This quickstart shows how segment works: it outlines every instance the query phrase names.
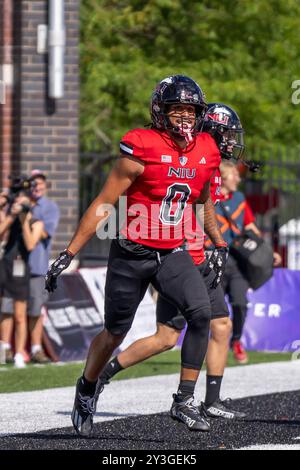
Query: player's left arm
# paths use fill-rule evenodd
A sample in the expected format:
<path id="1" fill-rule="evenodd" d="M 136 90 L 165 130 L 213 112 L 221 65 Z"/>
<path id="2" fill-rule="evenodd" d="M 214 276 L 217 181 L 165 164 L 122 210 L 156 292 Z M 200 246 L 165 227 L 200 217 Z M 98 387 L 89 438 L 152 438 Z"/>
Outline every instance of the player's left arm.
<path id="1" fill-rule="evenodd" d="M 210 196 L 210 180 L 205 185 L 200 195 L 198 202 L 204 204 L 204 232 L 208 235 L 215 247 L 209 259 L 203 274 L 206 275 L 212 270 L 216 273 L 212 283 L 212 287 L 216 288 L 220 283 L 224 274 L 228 255 L 228 249 L 227 244 L 223 238 L 216 217 L 215 208 Z"/>
<path id="2" fill-rule="evenodd" d="M 224 240 L 219 227 L 215 211 L 215 207 L 211 199 L 210 194 L 210 180 L 205 185 L 197 202 L 204 205 L 204 232 L 210 239 L 215 246 L 227 246 L 227 244 Z"/>

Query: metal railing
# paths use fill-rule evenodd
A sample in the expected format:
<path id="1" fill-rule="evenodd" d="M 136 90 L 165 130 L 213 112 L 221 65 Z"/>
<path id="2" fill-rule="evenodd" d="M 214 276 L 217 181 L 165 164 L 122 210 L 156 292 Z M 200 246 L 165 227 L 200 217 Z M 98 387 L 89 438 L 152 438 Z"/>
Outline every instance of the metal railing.
<path id="1" fill-rule="evenodd" d="M 267 240 L 282 254 L 284 266 L 300 269 L 300 147 L 292 150 L 283 147 L 275 150 L 265 151 L 254 157 L 254 160 L 262 164 L 261 170 L 257 173 L 248 172 L 244 179 L 241 188 L 245 193 L 256 217 L 256 222 Z M 86 153 L 81 155 L 80 170 L 80 207 L 81 215 L 100 191 L 116 156 L 94 153 Z M 100 240 L 95 236 L 81 252 L 81 264 L 88 265 L 106 263 L 110 244 L 110 240 Z"/>
<path id="2" fill-rule="evenodd" d="M 295 269 L 300 269 L 300 150 L 300 145 L 298 148 L 290 149 L 286 147 L 279 147 L 265 151 L 255 158 L 256 161 L 262 164 L 261 170 L 254 174 L 248 173 L 243 183 L 243 187 L 248 200 L 253 209 L 256 216 L 256 222 L 266 238 L 272 243 L 273 247 L 281 253 L 283 257 L 283 266 Z"/>
<path id="3" fill-rule="evenodd" d="M 93 200 L 99 193 L 102 188 L 108 174 L 116 157 L 105 154 L 97 153 L 86 153 L 81 154 L 80 163 L 80 216 L 81 216 Z M 99 240 L 96 236 L 82 249 L 80 258 L 81 266 L 89 266 L 102 264 L 106 264 L 110 245 L 110 240 Z"/>

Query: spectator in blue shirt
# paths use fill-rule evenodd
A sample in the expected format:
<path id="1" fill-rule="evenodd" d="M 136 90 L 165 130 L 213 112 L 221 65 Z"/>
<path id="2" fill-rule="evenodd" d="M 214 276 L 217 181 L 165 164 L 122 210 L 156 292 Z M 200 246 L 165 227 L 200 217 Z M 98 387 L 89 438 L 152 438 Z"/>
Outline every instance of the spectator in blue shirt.
<path id="1" fill-rule="evenodd" d="M 39 242 L 35 249 L 30 254 L 29 261 L 31 273 L 30 290 L 30 300 L 28 308 L 29 323 L 29 327 L 31 342 L 31 358 L 33 362 L 42 363 L 48 360 L 42 348 L 43 319 L 41 315 L 42 309 L 48 298 L 48 294 L 44 287 L 44 278 L 48 269 L 52 240 L 59 222 L 59 208 L 54 202 L 45 197 L 47 190 L 47 182 L 46 177 L 40 170 L 33 170 L 32 177 L 36 184 L 32 191 L 32 197 L 34 205 L 32 211 L 33 217 L 43 222 L 47 237 Z"/>

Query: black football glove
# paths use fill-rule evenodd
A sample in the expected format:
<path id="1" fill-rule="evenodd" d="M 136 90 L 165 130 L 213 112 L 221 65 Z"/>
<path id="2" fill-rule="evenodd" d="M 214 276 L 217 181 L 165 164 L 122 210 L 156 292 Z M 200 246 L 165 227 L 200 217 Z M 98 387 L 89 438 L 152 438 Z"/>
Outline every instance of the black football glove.
<path id="1" fill-rule="evenodd" d="M 220 283 L 224 274 L 229 251 L 227 246 L 221 245 L 223 246 L 216 246 L 208 260 L 208 262 L 203 274 L 204 276 L 208 275 L 212 269 L 216 275 L 212 283 L 212 287 L 215 289 Z"/>
<path id="2" fill-rule="evenodd" d="M 67 250 L 63 250 L 58 257 L 51 266 L 48 271 L 45 277 L 45 289 L 49 292 L 53 292 L 57 287 L 57 278 L 61 273 L 63 271 L 68 268 L 74 256 L 72 253 Z"/>

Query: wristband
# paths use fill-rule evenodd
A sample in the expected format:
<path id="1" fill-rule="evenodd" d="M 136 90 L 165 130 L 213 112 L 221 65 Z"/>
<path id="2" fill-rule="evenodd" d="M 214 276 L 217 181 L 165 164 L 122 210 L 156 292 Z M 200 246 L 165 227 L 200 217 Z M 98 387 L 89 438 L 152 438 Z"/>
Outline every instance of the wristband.
<path id="1" fill-rule="evenodd" d="M 226 247 L 227 249 L 228 245 L 226 242 L 221 243 L 215 244 L 216 249 L 217 248 Z"/>
<path id="2" fill-rule="evenodd" d="M 68 253 L 67 254 L 73 258 L 75 255 L 68 249 L 64 250 Z"/>

